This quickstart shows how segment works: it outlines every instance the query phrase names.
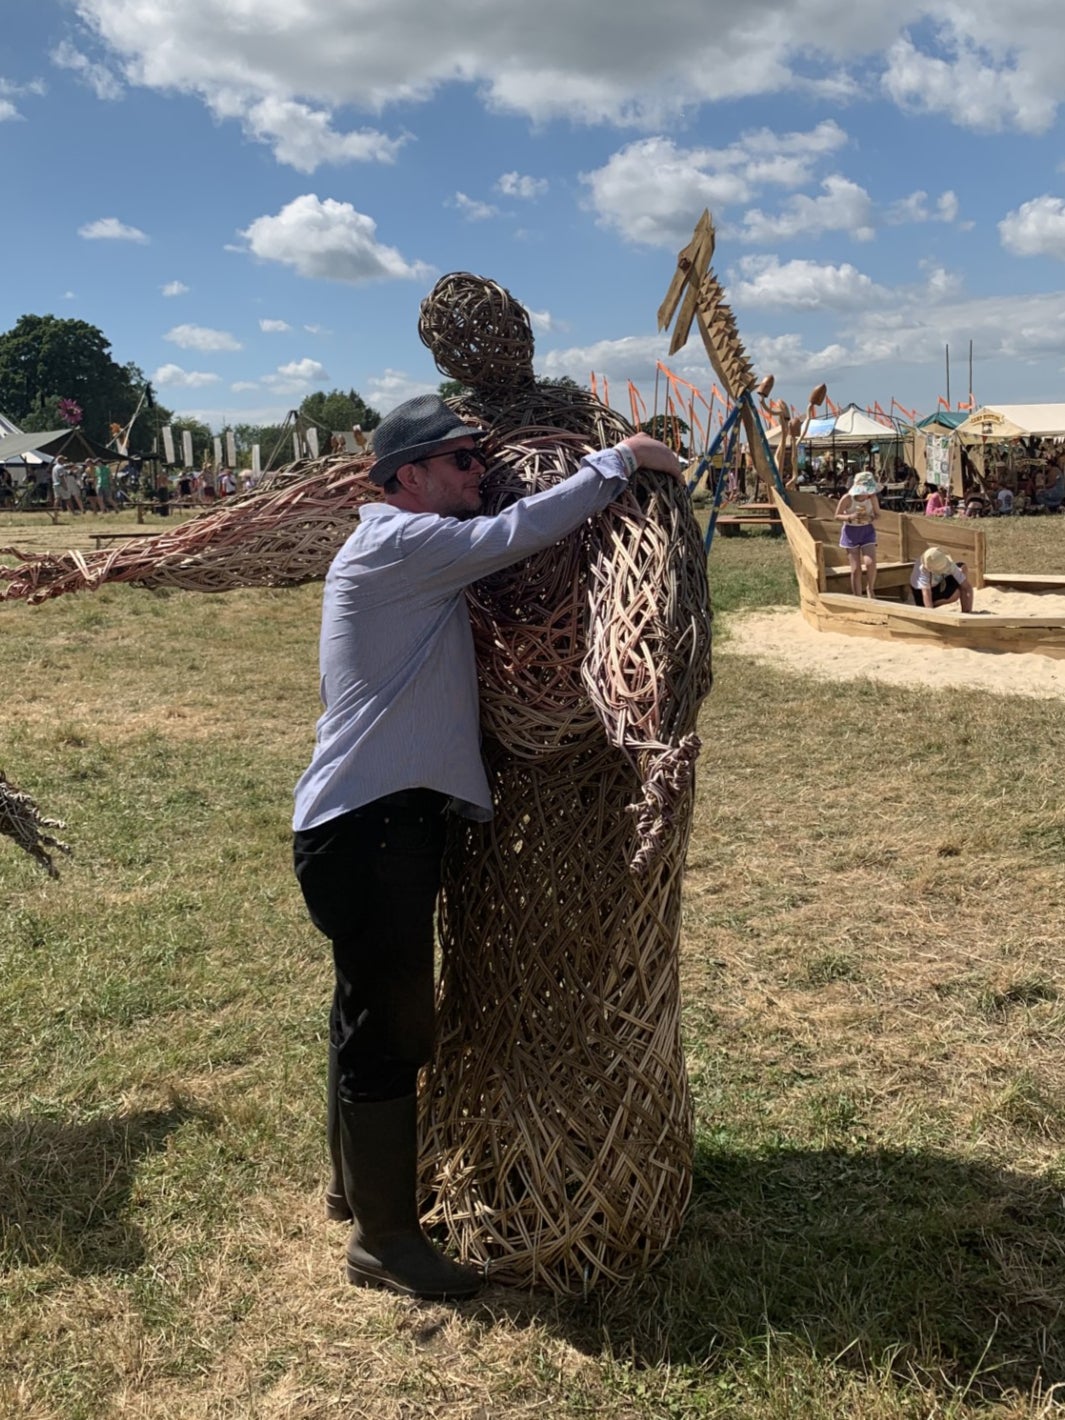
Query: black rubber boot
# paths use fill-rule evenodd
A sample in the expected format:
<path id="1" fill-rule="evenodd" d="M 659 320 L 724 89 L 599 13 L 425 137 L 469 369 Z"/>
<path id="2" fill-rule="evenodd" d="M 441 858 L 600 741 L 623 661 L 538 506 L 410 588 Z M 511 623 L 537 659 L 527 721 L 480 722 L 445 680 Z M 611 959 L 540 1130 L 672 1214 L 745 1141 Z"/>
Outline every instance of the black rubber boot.
<path id="1" fill-rule="evenodd" d="M 447 1259 L 427 1240 L 418 1220 L 416 1199 L 417 1121 L 416 1098 L 412 1095 L 399 1099 L 358 1104 L 340 1097 L 339 1108 L 345 1191 L 354 1213 L 354 1224 L 346 1250 L 346 1279 L 354 1285 L 380 1286 L 403 1294 L 429 1299 L 464 1298 L 474 1295 L 483 1284 L 480 1275 Z"/>
<path id="2" fill-rule="evenodd" d="M 339 1107 L 337 1090 L 339 1079 L 338 1054 L 335 1046 L 331 1043 L 329 1047 L 327 1089 L 327 1135 L 331 1166 L 330 1179 L 324 1195 L 325 1213 L 326 1219 L 332 1221 L 351 1222 L 353 1214 L 344 1190 L 340 1132 Z"/>

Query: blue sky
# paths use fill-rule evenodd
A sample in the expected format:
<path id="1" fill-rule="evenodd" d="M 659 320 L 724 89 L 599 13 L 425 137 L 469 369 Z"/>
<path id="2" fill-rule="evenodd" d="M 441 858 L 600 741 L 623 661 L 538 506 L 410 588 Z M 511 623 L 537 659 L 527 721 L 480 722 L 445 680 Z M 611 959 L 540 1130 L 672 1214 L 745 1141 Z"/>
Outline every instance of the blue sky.
<path id="1" fill-rule="evenodd" d="M 0 65 L 0 168 L 7 204 L 0 330 L 26 312 L 83 318 L 105 331 L 116 359 L 141 365 L 169 407 L 213 424 L 277 418 L 314 388 L 353 387 L 383 410 L 441 379 L 416 334 L 418 304 L 441 273 L 469 269 L 504 283 L 532 312 L 541 374 L 607 375 L 616 404 L 630 378 L 650 397 L 664 345 L 654 317 L 694 221 L 707 205 L 719 230 L 716 264 L 755 366 L 796 406 L 824 379 L 835 402 L 931 409 L 945 392 L 944 345 L 951 345 L 951 401 L 968 397 L 968 342 L 973 341 L 975 396 L 981 403 L 1065 400 L 1065 147 L 1060 106 L 1065 39 L 1060 0 L 854 5 L 852 0 L 665 0 L 519 3 L 507 0 L 8 0 Z M 670 363 L 707 392 L 713 379 L 697 340 Z"/>

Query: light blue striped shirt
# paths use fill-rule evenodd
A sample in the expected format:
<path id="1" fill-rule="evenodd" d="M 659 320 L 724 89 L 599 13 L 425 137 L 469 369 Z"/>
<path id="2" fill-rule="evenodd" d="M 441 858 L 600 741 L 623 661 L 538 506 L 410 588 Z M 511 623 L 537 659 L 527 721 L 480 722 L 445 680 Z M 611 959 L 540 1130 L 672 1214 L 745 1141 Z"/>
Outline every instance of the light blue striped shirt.
<path id="1" fill-rule="evenodd" d="M 465 520 L 404 511 L 384 502 L 362 507 L 359 525 L 333 561 L 326 579 L 320 645 L 321 695 L 324 711 L 318 722 L 314 755 L 295 789 L 294 830 L 308 829 L 392 792 L 415 787 L 433 788 L 459 801 L 468 817 L 491 818 L 491 796 L 481 756 L 476 664 L 464 590 L 472 582 L 550 546 L 608 505 L 626 485 L 622 456 L 610 449 L 588 456 L 572 477 L 545 491 L 519 500 L 496 515 Z"/>

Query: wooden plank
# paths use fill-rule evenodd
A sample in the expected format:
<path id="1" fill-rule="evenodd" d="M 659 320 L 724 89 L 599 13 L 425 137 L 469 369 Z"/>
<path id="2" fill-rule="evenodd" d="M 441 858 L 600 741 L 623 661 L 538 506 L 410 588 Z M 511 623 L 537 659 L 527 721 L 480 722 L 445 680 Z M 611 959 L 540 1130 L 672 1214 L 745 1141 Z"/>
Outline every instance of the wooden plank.
<path id="1" fill-rule="evenodd" d="M 986 586 L 1003 589 L 1012 588 L 1019 591 L 1038 592 L 1065 592 L 1065 575 L 1048 574 L 1000 573 L 985 572 L 984 581 Z"/>

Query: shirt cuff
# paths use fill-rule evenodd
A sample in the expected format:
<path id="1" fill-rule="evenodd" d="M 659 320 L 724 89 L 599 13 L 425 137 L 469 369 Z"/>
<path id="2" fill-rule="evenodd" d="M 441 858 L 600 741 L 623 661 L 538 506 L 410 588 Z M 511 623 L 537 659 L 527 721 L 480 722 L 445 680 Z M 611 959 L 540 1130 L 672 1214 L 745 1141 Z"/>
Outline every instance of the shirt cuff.
<path id="1" fill-rule="evenodd" d="M 600 476 L 605 479 L 614 479 L 623 484 L 627 481 L 629 471 L 625 460 L 618 447 L 614 446 L 587 455 L 583 462 L 595 469 Z"/>
<path id="2" fill-rule="evenodd" d="M 624 466 L 626 476 L 631 477 L 636 471 L 638 467 L 638 460 L 630 445 L 620 442 L 612 449 L 620 458 Z"/>

